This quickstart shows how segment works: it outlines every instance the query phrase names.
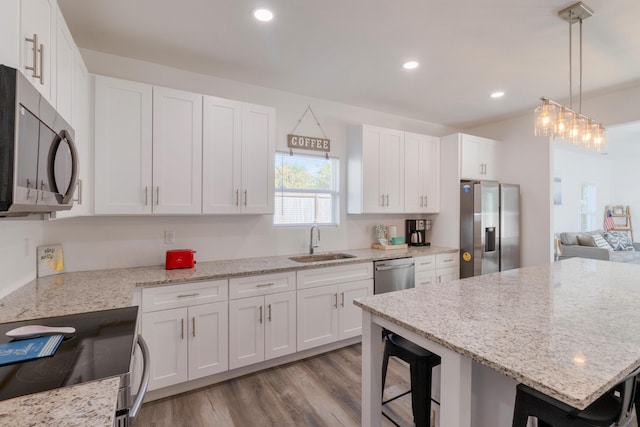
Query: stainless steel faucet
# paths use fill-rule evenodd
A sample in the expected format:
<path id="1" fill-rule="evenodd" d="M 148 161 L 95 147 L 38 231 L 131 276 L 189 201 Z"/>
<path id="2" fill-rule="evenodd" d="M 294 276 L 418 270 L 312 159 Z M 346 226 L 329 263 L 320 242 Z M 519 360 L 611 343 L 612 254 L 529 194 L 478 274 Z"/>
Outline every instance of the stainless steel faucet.
<path id="1" fill-rule="evenodd" d="M 318 248 L 319 247 L 320 235 L 320 231 L 317 225 L 313 224 L 311 228 L 310 233 L 310 240 L 309 253 L 312 254 L 314 253 L 314 248 Z M 314 228 L 316 231 L 317 237 L 315 245 L 314 242 L 313 236 L 314 234 Z"/>

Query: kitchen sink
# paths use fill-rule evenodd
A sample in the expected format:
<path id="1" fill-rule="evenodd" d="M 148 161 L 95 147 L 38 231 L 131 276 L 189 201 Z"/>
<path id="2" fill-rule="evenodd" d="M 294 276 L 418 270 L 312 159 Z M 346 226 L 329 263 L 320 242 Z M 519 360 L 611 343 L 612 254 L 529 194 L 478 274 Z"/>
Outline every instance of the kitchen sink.
<path id="1" fill-rule="evenodd" d="M 328 261 L 344 259 L 353 258 L 357 256 L 343 253 L 329 253 L 327 254 L 318 254 L 298 256 L 289 258 L 290 260 L 301 263 L 306 263 L 322 261 Z"/>

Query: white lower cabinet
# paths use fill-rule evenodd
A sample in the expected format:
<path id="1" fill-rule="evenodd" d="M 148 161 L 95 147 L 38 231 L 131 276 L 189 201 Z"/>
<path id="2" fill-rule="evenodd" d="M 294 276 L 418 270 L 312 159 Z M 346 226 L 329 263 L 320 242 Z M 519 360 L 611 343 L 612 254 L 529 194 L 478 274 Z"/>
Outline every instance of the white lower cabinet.
<path id="1" fill-rule="evenodd" d="M 368 296 L 373 294 L 373 274 L 372 263 L 349 266 L 329 267 L 323 269 L 303 271 L 298 271 L 297 316 L 297 345 L 298 351 L 305 350 L 362 334 L 362 319 L 361 310 L 352 303 L 354 299 Z M 362 276 L 370 278 L 353 280 Z M 352 280 L 344 283 L 337 283 L 348 279 Z M 326 283 L 318 287 L 317 283 Z"/>
<path id="2" fill-rule="evenodd" d="M 296 352 L 296 307 L 295 272 L 248 277 L 230 280 L 232 298 L 244 295 L 258 295 L 244 298 L 232 299 L 229 303 L 229 367 L 233 369 L 290 354 Z"/>
<path id="3" fill-rule="evenodd" d="M 424 286 L 435 283 L 445 283 L 459 278 L 459 262 L 457 253 L 443 253 L 432 255 L 418 256 L 414 258 L 415 262 L 415 287 Z"/>
<path id="4" fill-rule="evenodd" d="M 211 375 L 228 370 L 228 336 L 229 328 L 228 319 L 227 280 L 150 288 L 142 290 L 142 334 L 149 347 L 151 358 L 150 362 L 151 376 L 148 390 L 153 390 Z M 172 301 L 169 306 L 174 308 L 160 310 L 157 301 Z M 225 301 L 199 303 L 219 299 Z M 212 288 L 215 292 L 207 292 Z"/>

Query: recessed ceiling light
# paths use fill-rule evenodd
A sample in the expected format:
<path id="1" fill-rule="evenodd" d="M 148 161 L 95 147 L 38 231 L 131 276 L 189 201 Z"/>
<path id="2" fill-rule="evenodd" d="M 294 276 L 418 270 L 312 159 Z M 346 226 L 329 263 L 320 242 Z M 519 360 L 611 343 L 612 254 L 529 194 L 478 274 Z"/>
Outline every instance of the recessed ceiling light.
<path id="1" fill-rule="evenodd" d="M 417 68 L 419 65 L 420 64 L 416 61 L 408 61 L 403 64 L 403 68 L 408 70 Z"/>
<path id="2" fill-rule="evenodd" d="M 270 10 L 261 8 L 262 9 L 256 9 L 253 13 L 254 17 L 258 20 L 262 22 L 268 22 L 272 20 L 274 16 L 272 12 Z"/>
<path id="3" fill-rule="evenodd" d="M 490 94 L 491 99 L 492 98 L 498 98 L 503 97 L 505 93 L 501 91 L 497 91 Z"/>

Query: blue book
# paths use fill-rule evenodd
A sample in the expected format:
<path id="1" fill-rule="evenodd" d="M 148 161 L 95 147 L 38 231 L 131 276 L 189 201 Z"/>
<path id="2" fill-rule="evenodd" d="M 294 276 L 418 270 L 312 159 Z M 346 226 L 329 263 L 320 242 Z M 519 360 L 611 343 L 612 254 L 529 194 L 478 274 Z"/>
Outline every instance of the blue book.
<path id="1" fill-rule="evenodd" d="M 20 340 L 15 340 L 11 342 L 0 344 L 0 366 L 36 359 L 53 355 L 62 341 L 64 337 L 63 335 L 53 335 Z"/>

